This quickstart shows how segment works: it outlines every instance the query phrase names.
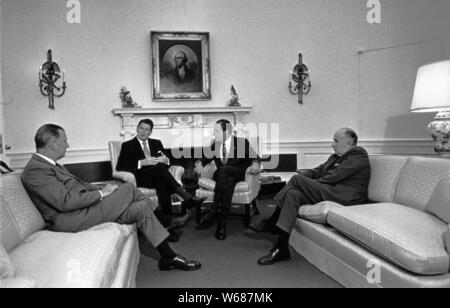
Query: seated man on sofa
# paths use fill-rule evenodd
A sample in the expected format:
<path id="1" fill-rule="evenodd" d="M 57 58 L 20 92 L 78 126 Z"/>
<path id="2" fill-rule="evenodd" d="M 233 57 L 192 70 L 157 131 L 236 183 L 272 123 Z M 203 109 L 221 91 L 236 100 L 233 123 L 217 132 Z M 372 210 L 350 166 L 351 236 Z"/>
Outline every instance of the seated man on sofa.
<path id="1" fill-rule="evenodd" d="M 198 261 L 190 261 L 176 254 L 170 247 L 167 239 L 169 234 L 156 217 L 153 211 L 151 202 L 136 188 L 132 184 L 116 185 L 107 185 L 103 188 L 99 186 L 85 183 L 71 174 L 56 162 L 64 157 L 69 147 L 64 129 L 56 125 L 48 124 L 40 128 L 36 134 L 35 139 L 37 153 L 33 155 L 22 175 L 22 181 L 31 199 L 42 215 L 49 229 L 58 232 L 79 232 L 104 223 L 115 222 L 122 224 L 136 224 L 138 228 L 146 238 L 161 254 L 159 265 L 160 270 L 178 269 L 187 271 L 200 269 L 201 265 Z"/>
<path id="2" fill-rule="evenodd" d="M 260 265 L 271 265 L 280 261 L 290 260 L 289 243 L 289 238 L 298 217 L 299 208 L 304 205 L 316 204 L 325 201 L 332 201 L 347 206 L 363 204 L 368 201 L 368 189 L 371 172 L 368 154 L 366 150 L 357 146 L 359 136 L 352 130 L 344 127 L 335 134 L 332 146 L 335 152 L 325 163 L 314 169 L 306 171 L 293 177 L 287 185 L 274 199 L 278 202 L 278 206 L 273 216 L 254 227 L 255 231 L 265 232 L 270 231 L 277 231 L 279 235 L 278 242 L 270 254 L 257 260 Z"/>

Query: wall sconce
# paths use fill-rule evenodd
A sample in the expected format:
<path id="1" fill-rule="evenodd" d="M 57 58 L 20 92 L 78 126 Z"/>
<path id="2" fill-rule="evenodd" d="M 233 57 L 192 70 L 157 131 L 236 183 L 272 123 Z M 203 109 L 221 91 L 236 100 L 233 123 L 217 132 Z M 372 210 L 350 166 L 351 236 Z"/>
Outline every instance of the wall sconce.
<path id="1" fill-rule="evenodd" d="M 299 104 L 303 104 L 303 95 L 307 95 L 310 91 L 312 86 L 310 79 L 310 73 L 308 68 L 303 62 L 303 58 L 302 54 L 299 54 L 299 62 L 289 74 L 289 89 L 292 94 L 297 95 L 298 93 L 299 99 Z"/>
<path id="2" fill-rule="evenodd" d="M 40 90 L 43 95 L 48 97 L 49 103 L 49 108 L 53 110 L 55 109 L 54 102 L 54 97 L 61 97 L 65 94 L 66 88 L 66 83 L 64 77 L 64 71 L 60 69 L 59 65 L 55 62 L 52 61 L 52 51 L 48 49 L 47 57 L 47 61 L 40 67 L 39 74 L 39 86 Z M 62 87 L 58 87 L 57 83 L 59 79 L 62 79 Z"/>

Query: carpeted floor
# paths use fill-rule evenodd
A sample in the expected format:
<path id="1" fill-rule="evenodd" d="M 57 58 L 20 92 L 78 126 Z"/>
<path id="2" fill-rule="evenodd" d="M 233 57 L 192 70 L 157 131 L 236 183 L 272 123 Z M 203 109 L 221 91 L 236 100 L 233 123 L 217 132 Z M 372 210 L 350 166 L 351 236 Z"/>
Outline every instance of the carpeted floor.
<path id="1" fill-rule="evenodd" d="M 222 242 L 217 241 L 214 236 L 215 228 L 205 231 L 199 231 L 195 229 L 195 222 L 191 221 L 186 227 L 181 230 L 182 236 L 179 242 L 171 245 L 177 252 L 191 259 L 202 261 L 203 266 L 201 270 L 193 272 L 172 271 L 168 272 L 160 272 L 157 267 L 158 254 L 144 239 L 140 239 L 141 254 L 142 254 L 137 276 L 137 288 L 144 288 L 341 288 L 339 284 L 322 273 L 302 257 L 292 250 L 292 260 L 265 267 L 257 265 L 257 259 L 268 253 L 277 238 L 267 234 L 260 234 L 244 228 L 241 219 L 230 219 L 228 229 L 228 238 Z M 273 207 L 270 201 L 264 201 L 259 204 L 262 214 L 254 219 L 258 220 L 268 215 Z"/>

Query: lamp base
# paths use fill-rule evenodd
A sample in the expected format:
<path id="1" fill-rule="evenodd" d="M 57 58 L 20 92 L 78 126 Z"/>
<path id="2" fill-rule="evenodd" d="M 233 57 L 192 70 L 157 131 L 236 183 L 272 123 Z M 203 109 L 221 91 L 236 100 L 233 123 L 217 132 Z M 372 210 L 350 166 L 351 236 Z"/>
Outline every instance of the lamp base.
<path id="1" fill-rule="evenodd" d="M 446 157 L 450 157 L 450 109 L 446 109 L 438 113 L 434 121 L 428 125 L 428 130 L 432 136 L 435 143 L 435 152 L 441 156 Z"/>

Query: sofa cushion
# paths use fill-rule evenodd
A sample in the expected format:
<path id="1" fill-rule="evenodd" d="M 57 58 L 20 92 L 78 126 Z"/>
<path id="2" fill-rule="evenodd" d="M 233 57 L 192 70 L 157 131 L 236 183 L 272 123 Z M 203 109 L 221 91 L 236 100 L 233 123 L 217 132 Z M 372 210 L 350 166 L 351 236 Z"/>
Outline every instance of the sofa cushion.
<path id="1" fill-rule="evenodd" d="M 299 210 L 299 217 L 306 220 L 320 224 L 327 224 L 327 217 L 330 210 L 334 208 L 344 207 L 337 203 L 327 201 L 314 205 L 309 205 L 301 206 Z"/>
<path id="2" fill-rule="evenodd" d="M 14 273 L 14 271 L 9 257 L 7 253 L 2 245 L 0 245 L 0 280 L 8 279 L 9 278 L 13 277 Z"/>
<path id="3" fill-rule="evenodd" d="M 444 242 L 448 253 L 450 253 L 450 226 L 449 226 L 446 232 L 443 236 Z"/>
<path id="4" fill-rule="evenodd" d="M 6 289 L 27 289 L 36 288 L 36 284 L 35 281 L 29 278 L 25 277 L 15 277 L 13 278 L 8 279 L 1 281 L 0 287 Z"/>
<path id="5" fill-rule="evenodd" d="M 450 266 L 450 259 L 441 236 L 447 231 L 447 225 L 437 218 L 424 212 L 402 205 L 385 203 L 332 209 L 328 215 L 328 223 L 340 231 L 374 252 L 384 257 L 402 268 L 417 274 L 426 275 L 434 275 L 448 273 Z"/>
<path id="6" fill-rule="evenodd" d="M 400 204 L 412 207 L 421 211 L 425 211 L 427 204 L 439 182 L 440 182 L 444 175 L 450 171 L 450 160 L 442 159 L 435 159 L 419 157 L 412 157 L 401 172 L 394 198 L 394 203 Z"/>
<path id="7" fill-rule="evenodd" d="M 426 211 L 438 217 L 447 223 L 450 223 L 450 173 L 447 173 L 437 186 L 431 198 L 426 207 Z"/>
<path id="8" fill-rule="evenodd" d="M 9 252 L 29 236 L 35 232 L 44 228 L 45 226 L 44 220 L 30 199 L 23 186 L 21 180 L 21 176 L 18 172 L 13 174 L 3 175 L 0 179 L 1 183 L 0 188 L 0 207 L 1 212 L 0 219 L 0 237 L 6 251 Z"/>
<path id="9" fill-rule="evenodd" d="M 90 288 L 109 287 L 114 280 L 124 245 L 127 239 L 124 235 L 129 234 L 129 230 L 120 230 L 120 225 L 103 229 L 98 227 L 94 229 L 78 233 L 60 233 L 45 231 L 38 232 L 32 235 L 11 253 L 10 257 L 18 276 L 30 277 L 36 281 L 37 287 L 51 288 L 56 287 L 61 288 L 86 287 Z"/>
<path id="10" fill-rule="evenodd" d="M 375 202 L 383 202 L 392 203 L 393 201 L 395 191 L 398 181 L 400 173 L 402 169 L 408 161 L 410 157 L 394 156 L 386 156 L 380 155 L 378 156 L 370 156 L 371 176 L 369 187 L 369 199 Z"/>

